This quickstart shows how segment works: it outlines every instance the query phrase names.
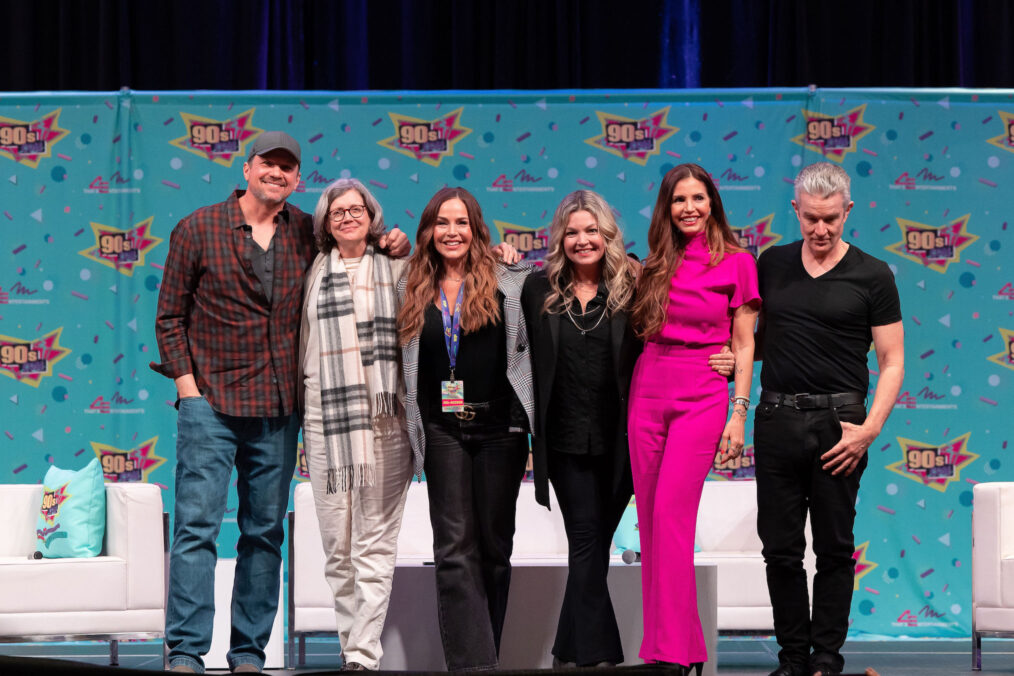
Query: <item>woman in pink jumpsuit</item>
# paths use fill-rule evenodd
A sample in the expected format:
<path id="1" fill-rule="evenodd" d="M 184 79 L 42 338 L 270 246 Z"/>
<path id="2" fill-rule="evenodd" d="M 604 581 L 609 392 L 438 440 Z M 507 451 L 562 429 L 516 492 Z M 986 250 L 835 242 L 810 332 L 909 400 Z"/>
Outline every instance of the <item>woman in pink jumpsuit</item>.
<path id="1" fill-rule="evenodd" d="M 628 433 L 641 548 L 644 636 L 639 656 L 646 661 L 673 663 L 686 675 L 709 659 L 698 614 L 693 558 L 696 517 L 703 485 L 718 451 L 724 460 L 741 454 L 752 374 L 754 325 L 760 305 L 755 259 L 741 248 L 726 219 L 719 193 L 704 168 L 686 163 L 669 170 L 661 184 L 649 231 L 649 253 L 639 283 L 631 322 L 646 344 L 634 370 L 629 400 Z M 730 340 L 736 361 L 734 397 L 729 397 L 727 380 L 708 367 L 708 356 Z M 727 422 L 730 400 L 734 409 Z"/>

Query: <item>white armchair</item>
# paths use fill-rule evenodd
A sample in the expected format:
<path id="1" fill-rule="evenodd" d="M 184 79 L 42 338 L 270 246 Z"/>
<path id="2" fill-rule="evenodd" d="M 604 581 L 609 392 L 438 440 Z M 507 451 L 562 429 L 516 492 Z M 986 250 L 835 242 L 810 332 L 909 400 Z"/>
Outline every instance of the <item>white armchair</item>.
<path id="1" fill-rule="evenodd" d="M 139 483 L 106 484 L 106 529 L 102 555 L 93 558 L 34 559 L 36 521 L 42 498 L 42 485 L 0 485 L 0 590 L 0 642 L 106 640 L 110 641 L 110 664 L 118 663 L 118 640 L 164 638 L 165 582 L 167 542 L 160 489 L 155 485 Z"/>
<path id="2" fill-rule="evenodd" d="M 981 671 L 981 641 L 983 636 L 1014 638 L 1014 482 L 991 482 L 974 485 L 973 493 L 972 540 L 972 669 Z"/>

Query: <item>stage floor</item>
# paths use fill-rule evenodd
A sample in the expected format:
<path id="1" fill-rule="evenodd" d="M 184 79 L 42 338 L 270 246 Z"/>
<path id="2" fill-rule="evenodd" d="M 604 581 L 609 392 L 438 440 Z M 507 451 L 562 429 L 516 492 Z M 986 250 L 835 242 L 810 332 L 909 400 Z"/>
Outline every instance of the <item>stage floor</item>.
<path id="1" fill-rule="evenodd" d="M 844 652 L 848 672 L 861 674 L 866 667 L 872 667 L 882 676 L 951 676 L 964 673 L 975 674 L 971 670 L 970 640 L 914 640 L 910 641 L 851 641 L 846 644 Z M 777 664 L 777 646 L 773 639 L 735 638 L 720 638 L 718 647 L 719 673 L 723 676 L 766 676 Z M 0 655 L 67 659 L 97 665 L 107 664 L 108 654 L 105 643 L 75 643 L 71 644 L 0 644 Z M 1014 675 L 1014 641 L 985 639 L 983 643 L 983 667 L 980 676 Z M 306 674 L 315 671 L 332 669 L 336 666 L 337 642 L 325 639 L 314 639 L 307 642 L 307 666 L 297 670 L 273 669 L 265 673 L 280 675 Z M 122 667 L 150 670 L 161 670 L 160 642 L 120 643 L 120 663 Z"/>

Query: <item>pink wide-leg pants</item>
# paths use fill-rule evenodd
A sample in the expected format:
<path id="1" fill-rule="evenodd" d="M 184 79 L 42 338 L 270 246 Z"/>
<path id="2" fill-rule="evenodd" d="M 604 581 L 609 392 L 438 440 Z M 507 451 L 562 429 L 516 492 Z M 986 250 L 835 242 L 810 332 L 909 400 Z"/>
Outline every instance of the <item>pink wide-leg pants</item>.
<path id="1" fill-rule="evenodd" d="M 708 656 L 698 613 L 693 559 L 696 518 L 703 486 L 714 459 L 728 411 L 728 380 L 710 369 L 706 358 L 721 348 L 711 347 L 697 349 L 648 342 L 636 365 L 629 398 L 629 442 L 641 551 L 644 636 L 639 656 L 646 661 L 676 662 L 684 665 L 707 661 Z"/>

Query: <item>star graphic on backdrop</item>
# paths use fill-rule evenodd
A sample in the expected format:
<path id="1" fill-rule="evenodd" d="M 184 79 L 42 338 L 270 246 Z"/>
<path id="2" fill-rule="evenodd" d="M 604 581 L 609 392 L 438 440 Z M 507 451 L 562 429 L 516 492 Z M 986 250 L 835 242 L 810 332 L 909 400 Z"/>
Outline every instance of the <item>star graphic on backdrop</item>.
<path id="1" fill-rule="evenodd" d="M 968 450 L 969 432 L 941 445 L 897 437 L 902 454 L 903 460 L 887 465 L 887 469 L 940 492 L 944 492 L 950 483 L 960 480 L 960 470 L 975 461 L 980 456 Z"/>
<path id="2" fill-rule="evenodd" d="M 866 123 L 863 118 L 867 104 L 863 104 L 845 113 L 835 116 L 803 109 L 802 114 L 807 126 L 807 131 L 793 138 L 793 142 L 820 154 L 826 159 L 841 163 L 848 154 L 858 150 L 858 141 L 875 129 L 873 125 Z M 834 136 L 835 129 L 839 132 L 840 136 Z M 824 133 L 830 131 L 830 136 Z"/>
<path id="3" fill-rule="evenodd" d="M 546 253 L 548 253 L 548 227 L 528 227 L 494 219 L 493 223 L 500 236 L 500 241 L 510 244 L 523 255 L 523 261 L 542 267 Z"/>
<path id="4" fill-rule="evenodd" d="M 300 482 L 304 482 L 309 480 L 309 474 L 307 461 L 303 441 L 299 441 L 297 447 L 297 461 L 292 478 Z"/>
<path id="5" fill-rule="evenodd" d="M 53 146 L 60 140 L 70 133 L 69 130 L 60 128 L 58 122 L 62 109 L 57 109 L 41 118 L 28 122 L 0 116 L 0 154 L 28 167 L 37 168 L 41 159 L 51 157 Z M 38 147 L 41 142 L 42 150 Z"/>
<path id="6" fill-rule="evenodd" d="M 987 139 L 987 142 L 997 147 L 1002 148 L 1010 152 L 1014 152 L 1014 113 L 1008 113 L 1004 111 L 997 111 L 1003 123 L 1003 133 L 997 136 Z"/>
<path id="7" fill-rule="evenodd" d="M 771 231 L 771 226 L 773 222 L 774 215 L 773 213 L 755 221 L 749 225 L 737 227 L 733 226 L 732 229 L 740 241 L 740 245 L 747 249 L 754 257 L 758 257 L 761 253 L 781 240 L 782 236 Z"/>
<path id="8" fill-rule="evenodd" d="M 738 458 L 721 462 L 719 454 L 715 455 L 709 477 L 712 479 L 722 481 L 726 480 L 733 481 L 754 480 L 756 475 L 754 445 L 746 445 Z"/>
<path id="9" fill-rule="evenodd" d="M 34 341 L 29 341 L 0 334 L 0 372 L 20 382 L 37 388 L 43 377 L 52 376 L 52 366 L 72 351 L 59 345 L 59 341 L 63 326 Z M 36 364 L 45 361 L 45 370 L 37 370 Z M 30 363 L 34 367 L 25 370 Z"/>
<path id="10" fill-rule="evenodd" d="M 853 591 L 859 591 L 859 580 L 879 565 L 867 559 L 866 557 L 869 545 L 869 540 L 857 546 L 853 555 L 855 563 L 854 588 Z"/>
<path id="11" fill-rule="evenodd" d="M 95 245 L 81 250 L 79 254 L 113 269 L 129 277 L 133 275 L 134 268 L 145 265 L 145 255 L 164 240 L 150 234 L 153 217 L 150 217 L 125 230 L 94 222 L 89 222 L 95 236 Z"/>
<path id="12" fill-rule="evenodd" d="M 671 107 L 667 107 L 640 119 L 627 118 L 623 116 L 596 111 L 603 133 L 599 135 L 586 139 L 586 143 L 617 156 L 643 166 L 647 165 L 648 157 L 660 154 L 661 146 L 663 142 L 677 132 L 680 128 L 671 126 L 667 122 L 667 117 Z"/>
<path id="13" fill-rule="evenodd" d="M 960 253 L 979 237 L 968 232 L 967 227 L 970 213 L 941 226 L 929 225 L 898 217 L 896 218 L 904 239 L 884 248 L 889 251 L 909 260 L 919 263 L 932 270 L 942 273 L 946 272 L 949 265 L 960 261 Z M 923 239 L 933 239 L 930 249 L 924 247 Z"/>
<path id="14" fill-rule="evenodd" d="M 235 158 L 246 159 L 247 153 L 246 145 L 264 131 L 251 125 L 255 107 L 236 116 L 223 120 L 182 112 L 180 114 L 187 132 L 182 136 L 170 141 L 170 144 L 225 167 L 231 167 Z"/>
<path id="15" fill-rule="evenodd" d="M 438 166 L 443 158 L 453 156 L 455 144 L 471 133 L 472 129 L 463 126 L 460 119 L 463 111 L 463 106 L 455 110 L 431 120 L 426 120 L 392 112 L 388 112 L 395 130 L 395 135 L 376 142 L 381 146 L 390 149 L 434 167 Z"/>
<path id="16" fill-rule="evenodd" d="M 111 482 L 128 481 L 135 482 L 147 482 L 151 472 L 166 462 L 167 459 L 155 454 L 155 446 L 159 437 L 156 436 L 131 449 L 122 449 L 106 444 L 98 442 L 91 442 L 92 448 L 102 465 L 104 478 Z M 137 475 L 139 478 L 124 478 L 124 475 Z"/>
<path id="17" fill-rule="evenodd" d="M 988 357 L 987 359 L 1006 368 L 1014 370 L 1014 330 L 999 328 L 1003 342 L 1004 350 Z"/>

